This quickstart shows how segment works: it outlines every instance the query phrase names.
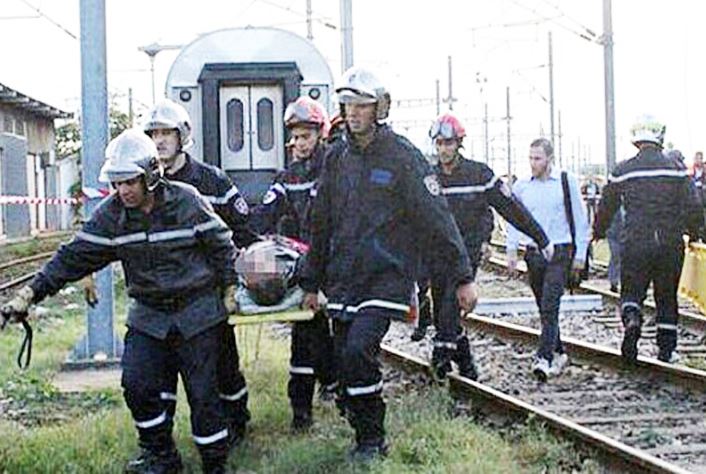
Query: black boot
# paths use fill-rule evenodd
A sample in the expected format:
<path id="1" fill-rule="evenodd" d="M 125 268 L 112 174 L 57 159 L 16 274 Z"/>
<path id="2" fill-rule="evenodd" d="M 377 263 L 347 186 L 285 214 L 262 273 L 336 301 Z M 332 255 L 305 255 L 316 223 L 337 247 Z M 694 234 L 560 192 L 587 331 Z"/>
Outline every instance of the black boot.
<path id="1" fill-rule="evenodd" d="M 226 458 L 215 458 L 213 459 L 202 459 L 202 468 L 204 474 L 226 474 Z"/>
<path id="2" fill-rule="evenodd" d="M 164 450 L 158 450 L 142 449 L 140 455 L 126 464 L 124 471 L 127 474 L 172 474 L 181 472 L 183 467 L 180 455 L 175 447 Z"/>
<path id="3" fill-rule="evenodd" d="M 308 408 L 295 408 L 293 411 L 293 418 L 291 424 L 291 429 L 292 433 L 296 434 L 300 434 L 305 433 L 312 427 L 313 423 L 312 411 L 310 407 Z"/>
<path id="4" fill-rule="evenodd" d="M 457 348 L 454 360 L 458 366 L 460 376 L 462 376 L 472 380 L 477 380 L 478 376 L 477 370 L 472 353 L 471 352 L 468 338 L 464 334 L 457 339 Z"/>
<path id="5" fill-rule="evenodd" d="M 387 447 L 385 443 L 385 434 L 384 423 L 386 407 L 381 395 L 377 394 L 372 396 L 358 397 L 350 397 L 348 405 L 349 411 L 349 422 L 355 431 L 356 445 L 349 454 L 349 459 L 357 461 L 368 461 L 378 457 L 384 457 L 387 453 Z"/>
<path id="6" fill-rule="evenodd" d="M 416 342 L 420 341 L 425 338 L 427 331 L 427 325 L 424 325 L 420 323 L 415 329 L 410 337 L 412 341 Z"/>
<path id="7" fill-rule="evenodd" d="M 357 444 L 350 451 L 348 455 L 349 461 L 359 463 L 367 463 L 377 459 L 386 457 L 388 453 L 388 447 L 382 438 L 376 441 Z"/>
<path id="8" fill-rule="evenodd" d="M 641 335 L 641 315 L 637 308 L 629 307 L 623 309 L 622 316 L 624 327 L 624 335 L 621 347 L 621 352 L 625 360 L 631 363 L 636 362 L 638 354 L 638 341 Z"/>

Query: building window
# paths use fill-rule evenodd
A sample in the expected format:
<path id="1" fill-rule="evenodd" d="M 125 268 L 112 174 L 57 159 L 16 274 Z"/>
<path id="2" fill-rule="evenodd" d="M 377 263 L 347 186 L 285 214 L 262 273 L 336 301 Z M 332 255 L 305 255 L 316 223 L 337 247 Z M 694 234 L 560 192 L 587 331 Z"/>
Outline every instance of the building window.
<path id="1" fill-rule="evenodd" d="M 16 119 L 18 120 L 15 120 L 15 134 L 20 136 L 24 136 L 26 135 L 25 126 L 25 121 L 20 119 Z"/>
<path id="2" fill-rule="evenodd" d="M 268 151 L 272 149 L 274 145 L 274 132 L 273 109 L 273 102 L 267 98 L 263 98 L 258 101 L 257 106 L 258 145 L 262 151 Z"/>
<path id="3" fill-rule="evenodd" d="M 227 104 L 227 127 L 228 135 L 227 139 L 228 149 L 233 152 L 237 152 L 241 151 L 244 145 L 244 124 L 243 103 L 238 99 L 231 99 Z"/>
<path id="4" fill-rule="evenodd" d="M 3 127 L 4 132 L 9 133 L 14 133 L 14 122 L 12 117 L 7 115 L 4 118 L 4 129 Z"/>

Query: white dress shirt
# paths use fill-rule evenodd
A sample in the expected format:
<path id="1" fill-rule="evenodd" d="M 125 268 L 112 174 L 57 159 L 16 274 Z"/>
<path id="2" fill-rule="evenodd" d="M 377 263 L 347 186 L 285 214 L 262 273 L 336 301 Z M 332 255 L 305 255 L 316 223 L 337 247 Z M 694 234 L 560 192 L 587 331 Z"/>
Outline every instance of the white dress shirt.
<path id="1" fill-rule="evenodd" d="M 570 229 L 566 216 L 561 178 L 561 170 L 553 168 L 547 180 L 541 180 L 533 177 L 518 180 L 513 186 L 513 193 L 526 207 L 544 230 L 552 244 L 568 244 L 572 243 Z M 590 238 L 590 229 L 577 181 L 573 175 L 568 174 L 568 181 L 576 233 L 576 253 L 575 261 L 584 261 Z M 519 243 L 535 245 L 531 238 L 509 225 L 506 247 L 508 252 L 517 251 Z"/>

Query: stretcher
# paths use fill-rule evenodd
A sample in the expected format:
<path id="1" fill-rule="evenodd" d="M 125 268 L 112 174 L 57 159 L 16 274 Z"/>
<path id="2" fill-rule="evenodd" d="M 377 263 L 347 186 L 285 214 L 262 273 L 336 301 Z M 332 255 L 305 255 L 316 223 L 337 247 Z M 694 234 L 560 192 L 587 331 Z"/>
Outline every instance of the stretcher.
<path id="1" fill-rule="evenodd" d="M 235 297 L 239 309 L 237 313 L 229 317 L 229 324 L 237 326 L 252 324 L 305 321 L 313 319 L 313 312 L 301 309 L 301 304 L 303 299 L 304 293 L 300 288 L 296 287 L 289 290 L 284 298 L 279 304 L 271 306 L 262 306 L 254 302 L 245 288 L 241 285 L 236 292 Z"/>

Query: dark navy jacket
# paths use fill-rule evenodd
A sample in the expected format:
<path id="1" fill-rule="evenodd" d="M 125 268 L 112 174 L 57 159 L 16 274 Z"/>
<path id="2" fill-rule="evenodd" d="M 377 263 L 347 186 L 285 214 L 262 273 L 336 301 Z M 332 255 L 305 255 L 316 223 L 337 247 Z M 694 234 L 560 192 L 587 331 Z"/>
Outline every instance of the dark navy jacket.
<path id="1" fill-rule="evenodd" d="M 259 239 L 257 235 L 248 224 L 249 209 L 246 201 L 240 194 L 238 189 L 221 169 L 211 165 L 194 160 L 190 155 L 186 154 L 186 164 L 175 173 L 167 176 L 169 180 L 187 183 L 195 187 L 213 207 L 216 212 L 233 231 L 233 240 L 236 246 L 240 248 L 246 247 Z"/>
<path id="2" fill-rule="evenodd" d="M 106 197 L 70 243 L 63 245 L 31 282 L 35 302 L 55 293 L 67 283 L 75 281 L 104 267 L 114 261 L 120 261 L 124 269 L 128 295 L 136 300 L 129 311 L 128 326 L 157 338 L 164 339 L 169 330 L 175 326 L 188 338 L 224 320 L 226 315 L 217 289 L 236 283 L 235 261 L 235 249 L 231 239 L 232 233 L 211 207 L 193 187 L 182 183 L 165 181 L 156 188 L 154 209 L 147 215 L 136 209 L 126 209 L 116 194 Z"/>
<path id="3" fill-rule="evenodd" d="M 286 169 L 278 173 L 263 199 L 263 203 L 254 210 L 253 215 L 260 232 L 283 235 L 305 242 L 310 241 L 309 230 L 309 222 L 311 205 L 317 192 L 316 184 L 327 149 L 326 145 L 318 144 L 309 159 L 293 161 Z"/>
<path id="4" fill-rule="evenodd" d="M 526 208 L 518 200 L 514 199 L 507 186 L 495 176 L 491 168 L 479 162 L 459 157 L 455 168 L 447 175 L 442 170 L 441 165 L 436 167 L 442 189 L 442 193 L 446 198 L 468 250 L 472 265 L 478 265 L 480 258 L 480 245 L 489 240 L 493 225 L 491 206 L 496 209 L 501 216 L 518 229 L 535 240 L 541 249 L 550 243 L 545 233 Z"/>
<path id="5" fill-rule="evenodd" d="M 380 125 L 373 140 L 364 150 L 359 149 L 348 139 L 337 140 L 325 159 L 311 216 L 312 245 L 301 272 L 300 286 L 307 292 L 324 291 L 328 299 L 327 309 L 335 317 L 342 314 L 353 315 L 364 308 L 382 310 L 394 317 L 403 317 L 409 309 L 414 286 L 419 274 L 421 256 L 443 268 L 454 285 L 472 281 L 469 258 L 457 227 L 443 198 L 437 176 L 419 151 L 406 139 L 396 134 L 387 126 Z"/>
<path id="6" fill-rule="evenodd" d="M 695 238 L 703 222 L 703 216 L 699 200 L 690 181 L 686 170 L 672 159 L 663 155 L 661 151 L 655 148 L 647 148 L 632 158 L 618 164 L 612 172 L 608 183 L 604 188 L 603 195 L 594 225 L 594 236 L 599 239 L 604 237 L 614 215 L 621 205 L 625 208 L 624 230 L 622 234 L 623 244 L 631 244 L 653 242 L 659 244 L 680 245 L 685 231 Z"/>

